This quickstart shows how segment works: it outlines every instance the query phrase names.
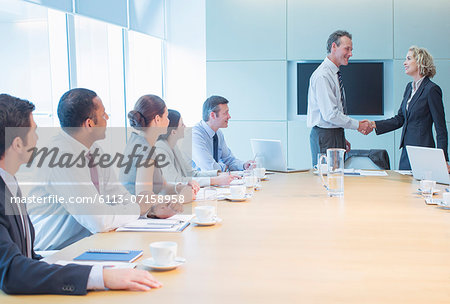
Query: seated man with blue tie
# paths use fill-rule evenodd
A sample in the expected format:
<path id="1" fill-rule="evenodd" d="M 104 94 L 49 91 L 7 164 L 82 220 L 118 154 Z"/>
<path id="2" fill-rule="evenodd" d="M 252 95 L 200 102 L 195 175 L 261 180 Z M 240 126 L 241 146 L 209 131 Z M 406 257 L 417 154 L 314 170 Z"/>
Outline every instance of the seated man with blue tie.
<path id="1" fill-rule="evenodd" d="M 0 99 L 0 286 L 3 291 L 10 294 L 56 294 L 77 295 L 86 294 L 88 290 L 109 288 L 110 289 L 145 290 L 162 286 L 147 272 L 142 270 L 128 269 L 103 269 L 100 265 L 93 266 L 69 264 L 65 266 L 49 264 L 40 260 L 41 256 L 37 255 L 33 249 L 34 235 L 34 229 L 27 213 L 26 205 L 19 202 L 22 195 L 15 176 L 21 165 L 27 163 L 37 142 L 36 127 L 32 113 L 34 105 L 28 101 L 19 99 L 2 93 Z"/>
<path id="2" fill-rule="evenodd" d="M 219 129 L 228 127 L 228 122 L 231 117 L 229 113 L 228 100 L 220 96 L 211 96 L 203 103 L 203 119 L 192 128 L 192 158 L 196 165 L 202 170 L 222 170 L 220 171 L 234 170 L 238 171 L 247 169 L 255 163 L 252 161 L 244 162 L 236 158 L 226 144 L 223 133 Z"/>
<path id="3" fill-rule="evenodd" d="M 97 165 L 102 157 L 107 156 L 96 142 L 105 138 L 108 117 L 101 99 L 92 90 L 77 88 L 64 93 L 59 102 L 57 114 L 62 128 L 57 135 L 52 138 L 49 149 L 58 148 L 58 155 L 60 162 L 64 155 L 72 155 L 77 164 L 69 167 L 54 166 L 50 165 L 52 157 L 46 157 L 43 164 L 37 172 L 36 180 L 43 181 L 30 191 L 29 195 L 43 198 L 54 196 L 62 198 L 67 202 L 92 198 L 101 198 L 104 203 L 97 199 L 96 204 L 85 204 L 75 203 L 55 204 L 51 203 L 31 205 L 29 212 L 37 232 L 35 245 L 38 250 L 58 250 L 94 233 L 110 231 L 137 219 L 149 211 L 151 204 L 135 204 L 131 194 L 120 184 L 111 164 L 107 166 Z M 44 154 L 37 154 L 33 162 L 38 163 Z M 113 204 L 116 200 L 123 203 Z"/>

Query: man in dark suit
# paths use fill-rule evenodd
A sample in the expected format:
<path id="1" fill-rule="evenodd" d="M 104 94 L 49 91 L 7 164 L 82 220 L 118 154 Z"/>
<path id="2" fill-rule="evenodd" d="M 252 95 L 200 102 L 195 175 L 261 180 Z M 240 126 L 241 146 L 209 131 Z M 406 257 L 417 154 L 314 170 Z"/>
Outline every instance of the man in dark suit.
<path id="1" fill-rule="evenodd" d="M 21 197 L 21 191 L 14 176 L 21 165 L 27 162 L 31 155 L 31 148 L 35 147 L 37 141 L 36 128 L 32 113 L 34 105 L 28 101 L 19 99 L 5 94 L 0 94 L 0 285 L 3 291 L 10 294 L 56 294 L 79 295 L 86 294 L 87 290 L 108 288 L 112 289 L 145 290 L 162 286 L 148 272 L 134 269 L 104 269 L 100 266 L 90 266 L 70 264 L 65 266 L 49 264 L 38 260 L 42 258 L 33 251 L 34 229 L 28 215 L 24 204 L 18 203 L 14 198 Z"/>

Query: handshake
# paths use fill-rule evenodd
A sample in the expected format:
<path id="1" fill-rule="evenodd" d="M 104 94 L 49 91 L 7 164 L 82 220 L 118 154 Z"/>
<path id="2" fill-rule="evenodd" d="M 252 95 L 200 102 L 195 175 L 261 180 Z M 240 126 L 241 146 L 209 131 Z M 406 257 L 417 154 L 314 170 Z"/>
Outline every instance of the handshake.
<path id="1" fill-rule="evenodd" d="M 359 121 L 359 126 L 357 130 L 361 133 L 365 135 L 367 135 L 373 131 L 376 127 L 376 125 L 374 121 L 370 121 L 366 119 L 366 120 Z"/>

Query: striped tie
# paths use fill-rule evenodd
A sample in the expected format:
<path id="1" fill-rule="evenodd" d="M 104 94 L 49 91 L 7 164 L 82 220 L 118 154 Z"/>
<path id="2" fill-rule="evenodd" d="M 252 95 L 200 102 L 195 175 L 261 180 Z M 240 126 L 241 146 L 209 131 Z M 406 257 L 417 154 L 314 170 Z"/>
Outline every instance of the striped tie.
<path id="1" fill-rule="evenodd" d="M 347 114 L 347 108 L 345 96 L 344 91 L 343 81 L 342 79 L 341 72 L 339 71 L 337 72 L 339 83 L 339 85 L 341 97 L 341 101 L 343 108 L 344 115 L 345 114 Z"/>

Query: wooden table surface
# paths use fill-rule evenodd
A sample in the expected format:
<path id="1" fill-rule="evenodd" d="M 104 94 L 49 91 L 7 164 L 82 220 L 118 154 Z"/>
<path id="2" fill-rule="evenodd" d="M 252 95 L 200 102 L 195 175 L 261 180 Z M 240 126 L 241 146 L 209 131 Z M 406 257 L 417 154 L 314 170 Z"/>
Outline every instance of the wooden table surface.
<path id="1" fill-rule="evenodd" d="M 119 303 L 123 304 L 146 303 L 385 303 L 450 303 L 450 210 L 428 205 L 416 193 L 418 184 L 410 177 L 389 171 L 389 177 L 345 176 L 345 198 L 328 198 L 319 178 L 310 172 L 271 175 L 269 181 L 263 183 L 263 189 L 255 194 L 252 200 L 244 203 L 219 202 L 219 216 L 224 220 L 221 224 L 210 227 L 198 227 L 191 225 L 182 233 L 101 233 L 82 240 L 54 255 L 50 260 L 71 259 L 89 248 L 122 249 L 144 249 L 144 255 L 139 261 L 150 256 L 148 245 L 152 242 L 164 240 L 178 242 L 178 255 L 187 258 L 187 263 L 175 270 L 164 272 L 152 272 L 165 286 L 148 292 L 107 291 L 91 292 L 86 296 L 8 296 L 0 293 L 0 303 Z"/>

